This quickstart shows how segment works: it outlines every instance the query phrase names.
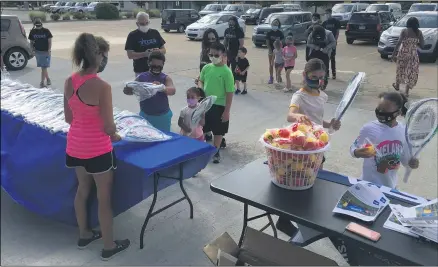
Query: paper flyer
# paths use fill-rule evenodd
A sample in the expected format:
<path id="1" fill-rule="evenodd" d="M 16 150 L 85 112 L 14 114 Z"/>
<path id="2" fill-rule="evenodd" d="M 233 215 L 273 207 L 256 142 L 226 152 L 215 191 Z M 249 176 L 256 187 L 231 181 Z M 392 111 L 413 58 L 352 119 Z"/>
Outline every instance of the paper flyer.
<path id="1" fill-rule="evenodd" d="M 410 229 L 411 228 L 405 227 L 399 222 L 397 218 L 392 211 L 391 213 L 386 221 L 383 226 L 384 228 L 399 232 L 401 233 L 415 237 L 418 237 L 418 235 L 411 232 Z"/>
<path id="2" fill-rule="evenodd" d="M 359 219 L 365 221 L 374 221 L 377 217 L 389 203 L 389 199 L 384 196 L 377 187 L 368 185 L 361 184 L 357 184 L 350 187 L 341 197 L 334 209 L 333 212 L 336 213 L 348 215 Z"/>
<path id="3" fill-rule="evenodd" d="M 403 226 L 414 227 L 412 226 L 419 227 L 425 227 L 438 228 L 437 205 L 437 199 L 431 201 L 424 204 L 413 207 L 406 207 L 399 205 L 392 205 L 390 206 L 392 210 L 402 224 Z"/>
<path id="4" fill-rule="evenodd" d="M 430 227 L 429 228 L 421 227 L 412 227 L 410 230 L 411 233 L 421 236 L 436 243 L 438 243 L 438 228 L 434 228 Z"/>

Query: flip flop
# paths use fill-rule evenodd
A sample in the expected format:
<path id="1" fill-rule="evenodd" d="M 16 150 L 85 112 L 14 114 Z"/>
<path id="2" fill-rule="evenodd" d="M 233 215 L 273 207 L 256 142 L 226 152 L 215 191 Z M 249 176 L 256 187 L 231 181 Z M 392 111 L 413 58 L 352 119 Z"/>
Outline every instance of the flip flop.
<path id="1" fill-rule="evenodd" d="M 399 87 L 398 88 L 394 82 L 392 85 L 395 90 L 398 91 L 400 90 Z"/>

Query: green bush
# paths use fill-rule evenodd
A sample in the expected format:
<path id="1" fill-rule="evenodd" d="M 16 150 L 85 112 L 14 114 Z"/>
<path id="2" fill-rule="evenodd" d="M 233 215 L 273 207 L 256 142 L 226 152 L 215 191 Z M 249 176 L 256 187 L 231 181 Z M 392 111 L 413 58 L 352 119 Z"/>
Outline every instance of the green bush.
<path id="1" fill-rule="evenodd" d="M 29 17 L 32 22 L 37 18 L 41 19 L 42 22 L 45 22 L 46 20 L 46 15 L 47 17 L 46 13 L 45 13 L 41 11 L 33 11 L 29 12 Z"/>
<path id="2" fill-rule="evenodd" d="M 83 12 L 77 12 L 73 13 L 73 18 L 77 20 L 83 20 L 87 17 L 86 16 Z"/>
<path id="3" fill-rule="evenodd" d="M 112 4 L 108 3 L 99 3 L 95 6 L 96 18 L 98 19 L 111 20 L 115 19 L 119 19 L 119 12 L 116 6 Z"/>
<path id="4" fill-rule="evenodd" d="M 50 18 L 55 21 L 58 21 L 60 18 L 61 17 L 60 14 L 56 13 L 54 13 L 50 15 Z"/>
<path id="5" fill-rule="evenodd" d="M 93 13 L 87 13 L 85 14 L 86 18 L 86 19 L 93 20 L 91 19 L 96 19 L 96 15 Z"/>
<path id="6" fill-rule="evenodd" d="M 127 13 L 125 12 L 121 12 L 120 11 L 119 16 L 120 19 L 127 18 Z"/>
<path id="7" fill-rule="evenodd" d="M 156 9 L 151 9 L 146 12 L 149 14 L 150 18 L 158 18 L 162 15 L 161 14 L 160 10 Z"/>
<path id="8" fill-rule="evenodd" d="M 134 17 L 134 13 L 132 12 L 124 12 L 126 17 L 126 18 L 130 19 Z"/>
<path id="9" fill-rule="evenodd" d="M 71 16 L 70 13 L 66 13 L 62 15 L 62 20 L 71 20 Z"/>
<path id="10" fill-rule="evenodd" d="M 134 9 L 133 10 L 133 17 L 135 18 L 139 12 L 145 12 L 147 11 L 141 8 L 136 8 Z"/>

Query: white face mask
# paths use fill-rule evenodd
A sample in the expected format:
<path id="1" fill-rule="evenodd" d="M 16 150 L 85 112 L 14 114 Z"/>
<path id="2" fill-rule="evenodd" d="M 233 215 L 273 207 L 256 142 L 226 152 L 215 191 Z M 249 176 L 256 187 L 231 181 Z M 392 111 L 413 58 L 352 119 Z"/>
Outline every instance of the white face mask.
<path id="1" fill-rule="evenodd" d="M 143 32 L 147 32 L 149 28 L 148 26 L 138 26 L 138 29 Z"/>
<path id="2" fill-rule="evenodd" d="M 318 20 L 312 20 L 313 25 L 314 24 L 316 24 L 320 21 Z"/>
<path id="3" fill-rule="evenodd" d="M 209 57 L 209 58 L 212 63 L 212 64 L 217 65 L 221 63 L 222 61 L 220 57 L 219 58 L 213 57 Z"/>

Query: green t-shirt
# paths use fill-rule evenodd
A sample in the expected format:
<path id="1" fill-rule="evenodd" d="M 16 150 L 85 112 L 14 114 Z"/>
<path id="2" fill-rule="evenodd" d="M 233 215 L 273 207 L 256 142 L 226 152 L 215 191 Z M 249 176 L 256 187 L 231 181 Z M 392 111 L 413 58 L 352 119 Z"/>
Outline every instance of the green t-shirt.
<path id="1" fill-rule="evenodd" d="M 204 85 L 204 89 L 206 96 L 216 96 L 217 98 L 214 104 L 218 105 L 225 106 L 226 102 L 226 93 L 234 93 L 235 89 L 234 84 L 234 78 L 231 70 L 227 65 L 220 66 L 216 66 L 211 63 L 204 66 L 202 70 L 200 75 L 200 79 Z"/>

